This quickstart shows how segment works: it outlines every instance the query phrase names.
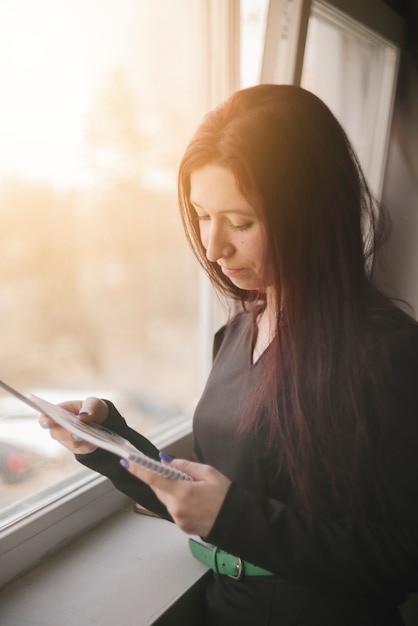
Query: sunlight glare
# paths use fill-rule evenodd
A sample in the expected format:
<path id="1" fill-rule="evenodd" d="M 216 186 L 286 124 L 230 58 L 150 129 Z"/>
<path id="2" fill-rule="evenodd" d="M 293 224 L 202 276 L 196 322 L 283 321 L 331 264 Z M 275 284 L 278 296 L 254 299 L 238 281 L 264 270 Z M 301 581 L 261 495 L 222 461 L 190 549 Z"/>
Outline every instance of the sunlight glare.
<path id="1" fill-rule="evenodd" d="M 59 187 L 77 186 L 84 183 L 88 177 L 88 168 L 83 160 L 83 118 L 91 103 L 91 95 L 108 58 L 106 43 L 110 38 L 110 31 L 115 22 L 111 9 L 118 5 L 102 1 L 86 2 L 78 0 L 70 3 L 47 0 L 2 0 L 0 7 L 0 81 L 2 92 L 0 103 L 0 174 L 48 181 Z"/>

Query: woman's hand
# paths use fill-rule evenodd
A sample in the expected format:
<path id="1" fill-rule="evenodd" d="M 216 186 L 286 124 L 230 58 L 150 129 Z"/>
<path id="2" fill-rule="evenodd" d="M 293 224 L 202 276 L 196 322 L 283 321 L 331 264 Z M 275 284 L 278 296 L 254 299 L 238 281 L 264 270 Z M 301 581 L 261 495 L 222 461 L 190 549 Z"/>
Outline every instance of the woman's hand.
<path id="1" fill-rule="evenodd" d="M 206 537 L 209 533 L 219 512 L 231 483 L 229 479 L 211 466 L 191 462 L 184 460 L 176 459 L 170 462 L 170 466 L 174 467 L 192 476 L 195 481 L 175 480 L 164 477 L 131 462 L 127 468 L 130 473 L 149 485 L 159 499 L 166 507 L 177 525 L 186 533 Z"/>
<path id="2" fill-rule="evenodd" d="M 99 424 L 103 423 L 108 415 L 108 406 L 104 401 L 98 398 L 89 397 L 83 401 L 71 401 L 60 403 L 59 405 L 79 417 L 80 420 L 87 423 L 92 422 Z M 94 451 L 97 447 L 94 444 L 75 438 L 74 435 L 42 413 L 39 419 L 40 425 L 44 428 L 49 429 L 51 438 L 56 440 L 73 453 L 76 454 L 87 454 Z"/>

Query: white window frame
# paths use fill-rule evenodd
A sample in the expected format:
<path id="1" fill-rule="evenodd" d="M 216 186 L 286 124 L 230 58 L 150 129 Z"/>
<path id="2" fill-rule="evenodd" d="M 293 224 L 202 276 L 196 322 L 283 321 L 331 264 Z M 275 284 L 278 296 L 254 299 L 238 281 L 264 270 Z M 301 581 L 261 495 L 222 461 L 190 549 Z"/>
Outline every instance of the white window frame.
<path id="1" fill-rule="evenodd" d="M 268 6 L 264 48 L 261 72 L 261 83 L 290 84 L 299 85 L 302 73 L 304 50 L 311 7 L 311 0 L 270 0 Z"/>
<path id="2" fill-rule="evenodd" d="M 0 588 L 19 577 L 72 540 L 125 505 L 128 499 L 114 488 L 108 479 L 100 476 L 80 480 L 72 490 L 0 531 Z M 239 29 L 240 7 L 239 0 L 203 0 L 207 17 L 205 39 L 207 55 L 206 64 L 208 72 L 207 109 L 213 108 L 239 87 Z M 200 329 L 202 361 L 201 359 L 202 378 L 206 376 L 209 368 L 214 329 L 220 317 L 217 301 L 207 280 L 202 276 L 199 293 L 201 322 Z M 191 452 L 192 420 L 187 419 L 151 437 L 156 446 L 176 456 L 185 456 Z"/>
<path id="3" fill-rule="evenodd" d="M 304 50 L 311 8 L 313 4 L 312 0 L 269 0 L 262 67 L 261 72 L 261 83 L 269 83 L 300 84 L 302 72 Z M 402 46 L 403 36 L 403 24 L 401 19 L 390 7 L 379 0 L 325 0 L 318 0 L 318 4 L 334 8 L 374 31 L 384 38 L 398 46 Z"/>
<path id="4" fill-rule="evenodd" d="M 380 201 L 382 192 L 387 155 L 400 55 L 403 39 L 403 21 L 386 3 L 376 0 L 315 0 L 269 0 L 264 51 L 261 74 L 261 82 L 268 83 L 301 85 L 303 61 L 310 14 L 316 12 L 320 13 L 322 8 L 324 12 L 336 11 L 343 15 L 347 22 L 351 21 L 374 32 L 380 38 L 388 43 L 395 52 L 393 64 L 386 74 L 375 122 L 379 130 L 372 138 L 372 154 L 379 157 L 368 159 L 366 175 L 375 196 Z"/>

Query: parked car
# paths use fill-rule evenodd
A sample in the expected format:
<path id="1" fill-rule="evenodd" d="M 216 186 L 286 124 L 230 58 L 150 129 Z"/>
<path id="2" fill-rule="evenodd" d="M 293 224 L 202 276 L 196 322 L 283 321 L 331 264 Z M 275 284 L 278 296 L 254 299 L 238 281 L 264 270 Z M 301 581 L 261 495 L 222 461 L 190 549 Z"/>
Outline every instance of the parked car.
<path id="1" fill-rule="evenodd" d="M 0 483 L 13 484 L 31 476 L 32 474 L 32 469 L 29 458 L 26 452 L 15 446 L 0 440 Z"/>

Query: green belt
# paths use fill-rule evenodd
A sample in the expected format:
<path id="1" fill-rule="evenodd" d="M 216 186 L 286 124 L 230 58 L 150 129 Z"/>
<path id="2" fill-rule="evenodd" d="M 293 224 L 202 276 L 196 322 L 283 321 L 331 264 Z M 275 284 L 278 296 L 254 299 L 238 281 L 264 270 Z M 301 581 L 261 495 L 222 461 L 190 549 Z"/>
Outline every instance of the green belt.
<path id="1" fill-rule="evenodd" d="M 252 564 L 226 552 L 216 547 L 212 548 L 202 544 L 190 538 L 189 541 L 190 550 L 195 557 L 218 574 L 226 575 L 237 580 L 241 580 L 245 576 L 270 576 L 275 575 L 270 572 L 262 568 Z"/>

